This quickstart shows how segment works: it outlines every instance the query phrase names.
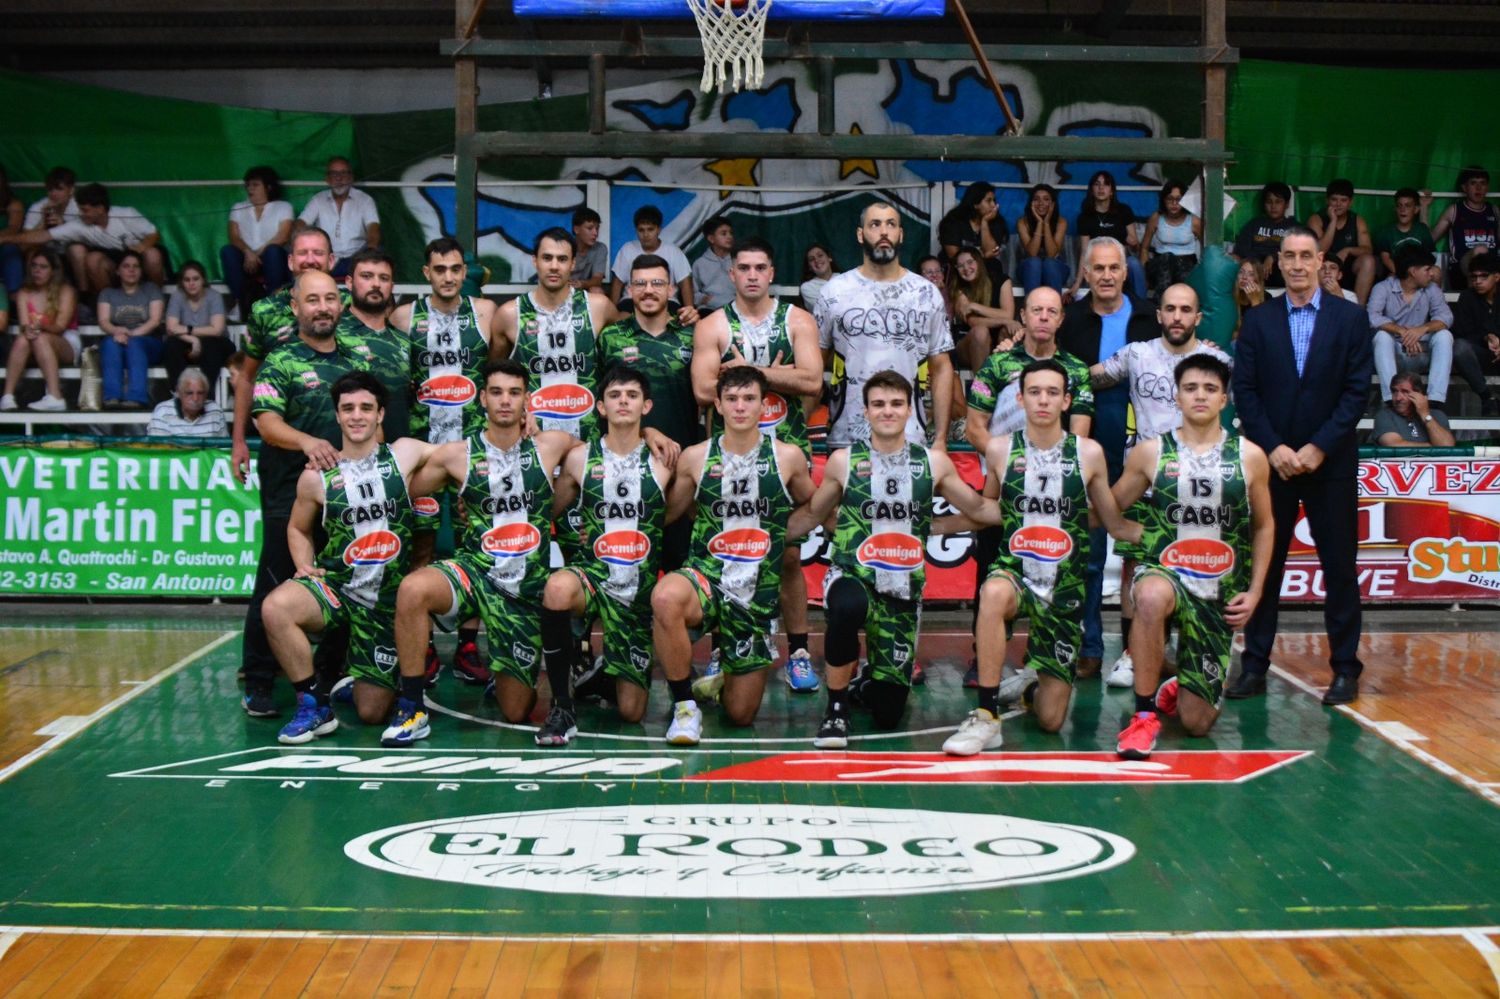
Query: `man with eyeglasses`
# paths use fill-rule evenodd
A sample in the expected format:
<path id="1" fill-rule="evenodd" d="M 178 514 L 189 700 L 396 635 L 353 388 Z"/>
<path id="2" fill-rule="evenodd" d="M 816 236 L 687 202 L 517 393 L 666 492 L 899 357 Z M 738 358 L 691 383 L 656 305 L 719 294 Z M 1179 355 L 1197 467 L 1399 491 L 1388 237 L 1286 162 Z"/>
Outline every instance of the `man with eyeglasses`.
<path id="1" fill-rule="evenodd" d="M 336 278 L 346 278 L 354 254 L 365 248 L 379 248 L 381 240 L 379 215 L 374 200 L 368 194 L 353 187 L 354 174 L 349 160 L 341 156 L 329 160 L 325 177 L 328 189 L 314 196 L 300 214 L 298 227 L 311 226 L 320 228 L 331 235 L 335 263 L 330 272 Z"/>

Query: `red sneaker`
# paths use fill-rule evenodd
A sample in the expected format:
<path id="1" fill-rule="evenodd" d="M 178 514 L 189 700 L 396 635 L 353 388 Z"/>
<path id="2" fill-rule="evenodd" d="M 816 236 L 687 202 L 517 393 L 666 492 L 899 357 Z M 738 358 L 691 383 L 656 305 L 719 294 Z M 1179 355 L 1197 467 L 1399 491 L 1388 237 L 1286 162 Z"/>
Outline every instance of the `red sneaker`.
<path id="1" fill-rule="evenodd" d="M 424 672 L 425 686 L 429 689 L 433 688 L 436 684 L 441 665 L 436 648 L 429 642 L 425 656 Z"/>
<path id="2" fill-rule="evenodd" d="M 925 669 L 921 663 L 915 663 L 913 666 L 910 681 L 912 686 L 923 686 L 926 682 L 926 674 Z"/>
<path id="3" fill-rule="evenodd" d="M 454 675 L 465 684 L 482 686 L 488 684 L 492 678 L 489 670 L 480 658 L 476 643 L 471 641 L 458 644 L 452 664 Z"/>
<path id="4" fill-rule="evenodd" d="M 1173 676 L 1161 684 L 1155 696 L 1155 705 L 1161 713 L 1169 717 L 1176 716 L 1179 690 L 1178 678 Z"/>
<path id="5" fill-rule="evenodd" d="M 1141 712 L 1134 715 L 1128 727 L 1120 733 L 1117 745 L 1117 753 L 1123 758 L 1133 760 L 1147 760 L 1154 749 L 1162 724 L 1156 712 Z"/>

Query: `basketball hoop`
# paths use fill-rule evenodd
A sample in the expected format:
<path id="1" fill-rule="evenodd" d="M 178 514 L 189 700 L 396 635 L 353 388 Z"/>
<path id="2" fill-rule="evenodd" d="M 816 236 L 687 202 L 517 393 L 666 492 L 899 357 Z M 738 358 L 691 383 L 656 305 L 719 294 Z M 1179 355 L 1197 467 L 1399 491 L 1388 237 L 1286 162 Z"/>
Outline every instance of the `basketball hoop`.
<path id="1" fill-rule="evenodd" d="M 700 87 L 703 93 L 718 87 L 737 92 L 744 87 L 758 88 L 763 78 L 763 49 L 765 25 L 773 0 L 688 0 L 699 28 L 704 53 L 705 65 Z"/>

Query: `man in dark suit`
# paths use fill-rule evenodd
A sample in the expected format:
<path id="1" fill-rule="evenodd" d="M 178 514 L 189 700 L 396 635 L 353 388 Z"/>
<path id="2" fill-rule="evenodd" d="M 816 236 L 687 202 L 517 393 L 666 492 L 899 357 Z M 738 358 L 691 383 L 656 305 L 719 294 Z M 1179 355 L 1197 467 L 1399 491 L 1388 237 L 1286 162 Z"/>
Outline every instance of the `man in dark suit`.
<path id="1" fill-rule="evenodd" d="M 1322 258 L 1315 234 L 1297 225 L 1285 231 L 1277 258 L 1287 294 L 1246 311 L 1236 347 L 1233 388 L 1243 433 L 1266 452 L 1272 469 L 1271 496 L 1276 532 L 1272 560 L 1263 598 L 1248 623 L 1241 672 L 1226 694 L 1235 700 L 1262 694 L 1277 626 L 1279 595 L 1284 565 L 1300 502 L 1316 543 L 1326 585 L 1325 620 L 1334 677 L 1322 700 L 1328 705 L 1352 702 L 1358 695 L 1361 606 L 1357 575 L 1357 487 L 1358 449 L 1354 431 L 1368 399 L 1374 357 L 1367 318 L 1356 305 L 1321 293 L 1317 277 Z"/>

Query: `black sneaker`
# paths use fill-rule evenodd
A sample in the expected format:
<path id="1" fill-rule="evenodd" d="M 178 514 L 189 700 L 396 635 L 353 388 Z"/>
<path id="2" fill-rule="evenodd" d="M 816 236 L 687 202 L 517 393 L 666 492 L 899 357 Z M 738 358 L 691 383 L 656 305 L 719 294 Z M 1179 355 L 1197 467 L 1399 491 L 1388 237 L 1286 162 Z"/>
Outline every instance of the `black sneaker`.
<path id="1" fill-rule="evenodd" d="M 979 687 L 979 678 L 977 662 L 977 657 L 970 660 L 969 665 L 963 676 L 962 684 L 965 689 L 975 689 Z"/>
<path id="2" fill-rule="evenodd" d="M 848 743 L 848 718 L 843 714 L 829 709 L 825 713 L 813 743 L 814 747 L 820 749 L 845 749 Z"/>
<path id="3" fill-rule="evenodd" d="M 546 719 L 534 738 L 538 746 L 566 746 L 577 734 L 576 716 L 574 712 L 554 704 L 550 710 Z"/>
<path id="4" fill-rule="evenodd" d="M 250 690 L 243 696 L 242 705 L 245 713 L 251 717 L 264 718 L 274 718 L 279 716 L 280 712 L 275 703 L 271 691 L 267 690 Z"/>

